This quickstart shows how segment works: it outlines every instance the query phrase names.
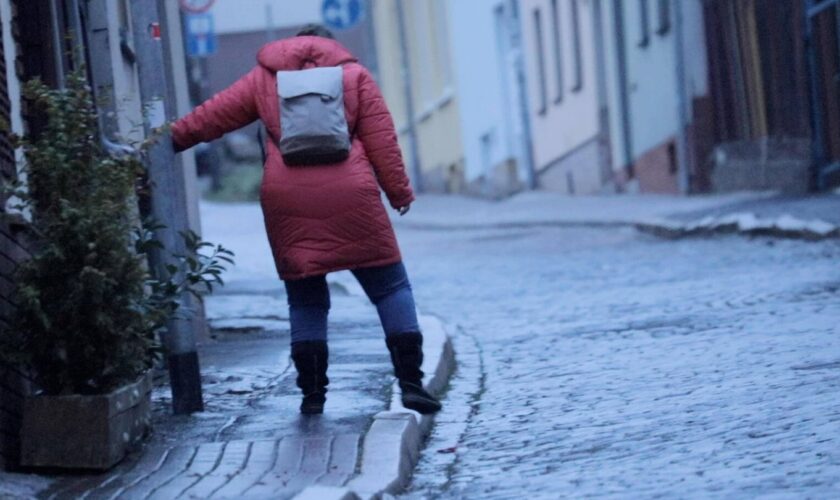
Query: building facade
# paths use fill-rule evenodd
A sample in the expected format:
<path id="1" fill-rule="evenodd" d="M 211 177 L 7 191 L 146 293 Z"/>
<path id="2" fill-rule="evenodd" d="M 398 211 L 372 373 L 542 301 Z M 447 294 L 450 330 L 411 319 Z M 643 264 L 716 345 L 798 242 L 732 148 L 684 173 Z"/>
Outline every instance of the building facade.
<path id="1" fill-rule="evenodd" d="M 36 133 L 41 125 L 41 117 L 31 112 L 21 98 L 21 83 L 37 77 L 51 87 L 61 87 L 67 74 L 84 66 L 99 106 L 101 141 L 106 148 L 115 148 L 145 139 L 142 125 L 144 117 L 139 90 L 139 75 L 135 60 L 130 0 L 0 0 L 0 118 L 18 135 Z M 4 213 L 0 225 L 0 346 L 3 340 L 3 330 L 9 327 L 8 319 L 14 311 L 14 275 L 17 265 L 29 255 L 27 239 L 27 214 L 17 212 L 10 200 L 4 200 L 0 208 Z M 22 402 L 31 389 L 31 381 L 20 369 L 0 364 L 0 467 L 14 466 L 18 460 Z M 158 0 L 162 37 L 169 67 L 160 69 L 172 76 L 169 82 L 178 112 L 184 114 L 189 108 L 183 45 L 180 36 L 180 16 L 175 2 Z M 199 231 L 199 225 L 194 163 L 189 153 L 180 157 L 174 167 L 183 173 L 188 190 L 184 209 L 189 217 L 191 230 Z M 0 173 L 3 183 L 18 176 L 23 154 L 11 148 L 8 135 L 4 134 L 0 140 Z"/>
<path id="2" fill-rule="evenodd" d="M 322 4 L 321 0 L 300 0 L 293 2 L 285 0 L 248 0 L 248 8 L 243 8 L 241 0 L 217 0 L 208 13 L 212 15 L 216 36 L 216 52 L 202 59 L 203 98 L 207 98 L 229 86 L 255 66 L 257 53 L 262 46 L 272 41 L 293 36 L 302 26 L 312 23 L 323 23 Z M 375 54 L 370 33 L 369 16 L 365 15 L 355 26 L 344 30 L 333 29 L 336 39 L 344 45 L 367 66 L 375 68 Z"/>
<path id="3" fill-rule="evenodd" d="M 508 0 L 485 1 L 480 0 L 465 0 L 448 4 L 451 21 L 450 50 L 454 67 L 454 81 L 452 85 L 458 98 L 461 137 L 463 142 L 465 191 L 487 197 L 501 197 L 527 188 L 534 184 L 534 176 L 529 128 L 524 111 L 526 103 L 525 73 L 518 2 Z"/>
<path id="4" fill-rule="evenodd" d="M 599 30 L 600 2 L 587 0 L 520 0 L 520 6 L 529 100 L 527 112 L 531 130 L 534 162 L 538 188 L 570 194 L 589 194 L 599 192 L 608 180 L 604 102 L 603 48 Z"/>
<path id="5" fill-rule="evenodd" d="M 810 102 L 814 159 L 811 180 L 811 187 L 822 190 L 840 185 L 840 92 L 837 87 L 840 80 L 840 0 L 807 0 L 805 4 L 806 32 L 808 51 L 807 57 L 810 83 Z"/>
<path id="6" fill-rule="evenodd" d="M 416 144 L 418 162 L 430 189 L 502 196 L 530 187 L 572 194 L 612 192 L 691 193 L 745 189 L 776 189 L 794 192 L 828 188 L 840 182 L 840 104 L 836 86 L 840 65 L 838 26 L 840 0 L 504 0 L 452 2 L 385 0 L 375 3 L 375 28 L 383 88 L 398 118 L 404 144 Z M 401 55 L 401 31 L 406 37 Z M 434 135 L 444 129 L 445 138 Z"/>
<path id="7" fill-rule="evenodd" d="M 415 188 L 421 191 L 442 192 L 459 192 L 464 187 L 464 171 L 459 112 L 459 97 L 455 87 L 455 78 L 451 54 L 449 1 L 433 0 L 421 2 L 407 2 L 403 0 L 379 0 L 372 3 L 379 83 L 394 118 L 407 166 Z"/>
<path id="8" fill-rule="evenodd" d="M 714 111 L 713 130 L 715 147 L 712 164 L 711 182 L 713 190 L 770 189 L 799 193 L 836 186 L 840 181 L 840 95 L 837 84 L 840 79 L 840 56 L 838 52 L 838 20 L 840 16 L 840 2 L 833 0 L 805 0 L 793 2 L 770 2 L 755 0 L 736 2 L 711 0 L 704 3 L 705 20 L 709 34 L 709 62 Z"/>
<path id="9" fill-rule="evenodd" d="M 17 70 L 20 50 L 19 42 L 13 35 L 16 25 L 12 17 L 18 7 L 9 0 L 0 0 L 0 116 L 13 133 L 20 134 L 24 131 L 21 96 L 20 75 Z M 19 452 L 18 432 L 21 422 L 23 397 L 29 390 L 28 379 L 18 369 L 0 364 L 0 469 L 15 463 Z M 13 293 L 14 289 L 13 276 L 18 263 L 28 255 L 25 233 L 25 219 L 16 223 L 4 217 L 0 224 L 0 320 L 1 330 L 9 326 L 8 319 L 14 311 Z M 4 133 L 0 142 L 0 174 L 4 183 L 17 178 L 17 163 L 20 155 L 10 145 L 8 136 Z M 3 208 L 8 200 L 3 199 Z"/>

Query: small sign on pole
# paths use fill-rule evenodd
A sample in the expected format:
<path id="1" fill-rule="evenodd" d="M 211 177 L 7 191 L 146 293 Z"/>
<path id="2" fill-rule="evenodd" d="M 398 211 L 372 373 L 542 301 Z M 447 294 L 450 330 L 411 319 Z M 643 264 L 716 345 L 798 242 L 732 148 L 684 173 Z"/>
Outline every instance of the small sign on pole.
<path id="1" fill-rule="evenodd" d="M 217 49 L 217 43 L 214 25 L 214 19 L 212 14 L 207 13 L 201 14 L 189 14 L 185 15 L 185 19 L 187 39 L 187 51 L 189 56 L 194 57 L 206 57 L 215 53 Z"/>
<path id="2" fill-rule="evenodd" d="M 322 6 L 322 12 L 323 22 L 326 27 L 338 30 L 347 30 L 352 28 L 359 24 L 364 18 L 365 15 L 364 0 L 324 0 Z"/>

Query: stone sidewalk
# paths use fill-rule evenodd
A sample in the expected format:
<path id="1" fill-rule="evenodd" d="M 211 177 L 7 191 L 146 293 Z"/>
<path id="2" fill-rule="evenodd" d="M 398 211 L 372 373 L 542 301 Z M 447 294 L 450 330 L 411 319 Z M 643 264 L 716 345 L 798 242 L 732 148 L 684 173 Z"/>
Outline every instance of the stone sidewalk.
<path id="1" fill-rule="evenodd" d="M 432 420 L 400 407 L 396 396 L 391 364 L 376 311 L 348 272 L 330 275 L 331 292 L 329 389 L 324 416 L 303 416 L 299 414 L 300 393 L 295 384 L 296 373 L 289 359 L 289 324 L 284 288 L 275 273 L 257 204 L 206 204 L 203 209 L 205 239 L 225 245 L 236 253 L 237 265 L 225 276 L 227 285 L 205 300 L 211 335 L 199 348 L 206 411 L 186 416 L 171 416 L 170 389 L 162 373 L 153 394 L 153 431 L 147 442 L 111 471 L 99 474 L 0 474 L 0 482 L 6 482 L 6 476 L 23 486 L 1 493 L 20 498 L 68 499 L 119 499 L 230 498 L 253 499 L 291 498 L 306 490 L 303 497 L 330 498 L 367 498 L 385 492 L 395 493 L 405 486 L 419 455 L 423 434 L 429 431 Z M 424 370 L 428 373 L 424 382 L 430 390 L 442 391 L 455 362 L 446 332 L 436 319 L 421 315 L 421 325 L 426 336 Z"/>
<path id="2" fill-rule="evenodd" d="M 154 433 L 141 451 L 110 473 L 61 479 L 39 497 L 60 499 L 83 498 L 172 499 L 177 498 L 290 498 L 312 483 L 340 487 L 356 472 L 362 437 L 376 414 L 388 408 L 392 378 L 390 363 L 374 309 L 360 297 L 353 296 L 339 286 L 332 287 L 330 383 L 325 415 L 306 418 L 298 413 L 299 392 L 294 382 L 296 373 L 288 358 L 288 325 L 282 291 L 247 290 L 235 285 L 208 299 L 207 308 L 214 339 L 199 347 L 206 406 L 204 413 L 174 417 L 169 414 L 169 387 L 161 384 L 154 393 Z"/>
<path id="3" fill-rule="evenodd" d="M 523 192 L 501 202 L 458 196 L 423 195 L 413 204 L 410 217 L 394 218 L 395 223 L 404 228 L 438 230 L 547 227 L 631 227 L 661 236 L 676 237 L 713 233 L 759 234 L 790 238 L 819 239 L 840 237 L 840 194 L 832 193 L 798 197 L 785 196 L 770 192 L 756 192 L 687 196 L 644 194 L 633 195 L 571 196 L 539 191 Z"/>

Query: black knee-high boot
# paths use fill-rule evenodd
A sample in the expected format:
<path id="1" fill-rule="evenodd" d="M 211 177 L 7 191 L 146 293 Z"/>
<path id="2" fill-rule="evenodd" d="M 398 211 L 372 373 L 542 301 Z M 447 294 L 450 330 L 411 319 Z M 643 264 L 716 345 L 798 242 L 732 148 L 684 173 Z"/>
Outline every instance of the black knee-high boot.
<path id="1" fill-rule="evenodd" d="M 404 407 L 414 410 L 422 414 L 430 414 L 441 410 L 441 403 L 424 389 L 422 382 L 423 374 L 421 367 L 423 359 L 422 344 L 422 334 L 417 332 L 388 335 L 386 341 L 402 393 L 402 402 Z"/>
<path id="2" fill-rule="evenodd" d="M 327 387 L 329 380 L 327 376 L 328 358 L 328 349 L 326 341 L 304 341 L 292 343 L 291 355 L 298 373 L 297 384 L 303 394 L 303 398 L 299 411 L 304 414 L 322 414 L 326 397 Z"/>

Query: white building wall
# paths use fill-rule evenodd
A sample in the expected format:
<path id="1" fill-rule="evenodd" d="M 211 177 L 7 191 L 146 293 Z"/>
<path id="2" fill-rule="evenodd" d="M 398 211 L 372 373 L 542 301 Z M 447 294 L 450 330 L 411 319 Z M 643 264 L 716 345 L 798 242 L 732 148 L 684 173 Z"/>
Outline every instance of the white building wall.
<path id="1" fill-rule="evenodd" d="M 550 0 L 520 0 L 520 11 L 528 90 L 529 111 L 535 167 L 540 172 L 566 157 L 582 146 L 595 140 L 600 132 L 595 37 L 594 0 L 556 0 L 556 5 Z M 600 167 L 594 158 L 590 164 L 575 166 L 575 174 L 579 179 L 576 184 L 584 191 L 592 191 L 600 188 Z M 555 29 L 559 29 L 559 51 L 556 50 Z M 540 51 L 544 69 L 540 70 Z M 576 24 L 574 14 L 575 2 L 577 10 Z M 575 43 L 575 23 L 578 37 Z M 538 28 L 537 14 L 540 20 Z"/>
<path id="2" fill-rule="evenodd" d="M 638 45 L 642 37 L 640 0 L 621 0 L 624 29 L 624 44 L 627 74 L 626 95 L 628 99 L 631 132 L 632 160 L 677 135 L 679 125 L 676 54 L 673 9 L 670 29 L 664 34 L 657 34 L 658 22 L 657 0 L 648 0 L 650 21 L 649 43 L 646 47 Z M 616 16 L 614 0 L 602 0 L 602 20 L 606 63 L 607 97 L 609 110 L 610 144 L 613 170 L 617 171 L 626 165 L 624 137 L 621 109 L 622 94 L 619 80 L 618 41 L 616 37 Z M 678 0 L 682 2 L 685 74 L 688 97 L 701 97 L 708 94 L 708 69 L 705 55 L 706 43 L 701 0 Z M 691 101 L 685 103 L 688 117 L 692 117 Z"/>
<path id="3" fill-rule="evenodd" d="M 677 92 L 675 39 L 673 28 L 661 35 L 656 33 L 658 24 L 656 5 L 658 0 L 648 1 L 650 21 L 649 26 L 648 45 L 640 46 L 643 35 L 640 5 L 640 1 L 622 1 L 626 29 L 627 71 L 633 151 L 634 157 L 638 156 L 668 140 L 676 134 L 678 126 L 678 96 Z"/>
<path id="4" fill-rule="evenodd" d="M 509 36 L 501 25 L 508 20 L 496 17 L 508 15 L 506 0 L 460 0 L 449 3 L 451 24 L 452 52 L 459 98 L 461 129 L 465 161 L 465 178 L 469 182 L 483 175 L 489 175 L 492 168 L 517 157 L 516 140 L 518 117 L 515 89 L 513 85 L 512 61 L 508 50 Z"/>
<path id="5" fill-rule="evenodd" d="M 683 50 L 686 67 L 686 84 L 689 95 L 693 97 L 700 97 L 708 95 L 709 91 L 708 72 L 708 63 L 706 55 L 706 36 L 702 0 L 681 0 L 682 4 L 683 24 L 683 35 L 684 45 Z"/>
<path id="6" fill-rule="evenodd" d="M 126 2 L 110 2 L 107 8 L 109 45 L 114 85 L 115 105 L 120 136 L 128 143 L 140 143 L 145 137 L 143 125 L 142 105 L 139 90 L 139 83 L 136 65 L 125 58 L 120 50 L 121 40 L 121 30 L 125 30 L 128 40 L 134 39 L 128 6 Z"/>

